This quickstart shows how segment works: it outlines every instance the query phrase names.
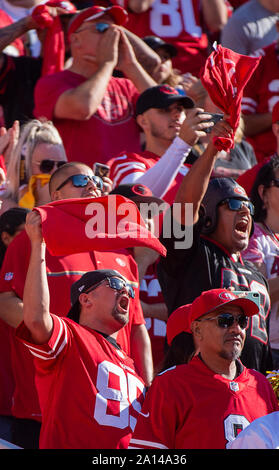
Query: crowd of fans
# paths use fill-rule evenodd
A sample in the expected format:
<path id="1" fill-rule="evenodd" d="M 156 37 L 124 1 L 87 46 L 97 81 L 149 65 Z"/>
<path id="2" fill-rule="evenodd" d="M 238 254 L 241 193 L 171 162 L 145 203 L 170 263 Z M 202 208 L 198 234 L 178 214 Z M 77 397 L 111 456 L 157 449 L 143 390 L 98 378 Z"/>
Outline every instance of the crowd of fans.
<path id="1" fill-rule="evenodd" d="M 0 447 L 76 449 L 176 449 L 277 448 L 277 369 L 279 377 L 279 211 L 278 207 L 279 175 L 279 0 L 19 0 L 0 0 Z M 119 207 L 125 203 L 133 231 L 121 236 L 111 229 L 108 217 L 117 216 Z M 264 434 L 270 425 L 273 440 Z M 224 53 L 221 65 L 216 59 Z"/>

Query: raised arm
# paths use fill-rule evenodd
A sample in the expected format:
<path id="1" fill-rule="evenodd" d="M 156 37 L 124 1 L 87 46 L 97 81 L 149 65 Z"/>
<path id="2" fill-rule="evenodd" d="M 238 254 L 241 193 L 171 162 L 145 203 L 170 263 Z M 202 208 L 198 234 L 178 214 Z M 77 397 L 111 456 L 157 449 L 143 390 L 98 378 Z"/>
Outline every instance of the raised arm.
<path id="1" fill-rule="evenodd" d="M 47 342 L 51 336 L 53 325 L 52 317 L 49 312 L 49 292 L 46 271 L 45 255 L 46 247 L 42 237 L 41 218 L 37 212 L 32 212 L 27 215 L 26 222 L 26 230 L 31 242 L 31 252 L 29 266 L 24 287 L 23 302 L 23 319 L 25 324 L 29 330 L 35 343 L 42 344 Z"/>
<path id="2" fill-rule="evenodd" d="M 207 189 L 210 178 L 217 156 L 218 151 L 213 142 L 214 136 L 222 136 L 227 137 L 231 135 L 231 126 L 224 120 L 217 123 L 213 128 L 211 134 L 211 138 L 206 149 L 202 155 L 197 159 L 183 179 L 181 184 L 177 192 L 174 202 L 182 204 L 181 213 L 181 219 L 178 221 L 183 225 L 187 225 L 185 218 L 184 204 L 193 204 L 193 221 L 194 225 L 198 221 L 200 205 Z"/>
<path id="3" fill-rule="evenodd" d="M 87 73 L 87 79 L 80 85 L 66 91 L 60 95 L 55 105 L 54 112 L 54 117 L 64 119 L 87 120 L 95 113 L 104 96 L 108 84 L 118 60 L 118 51 L 120 35 L 120 30 L 115 25 L 111 25 L 104 34 L 100 35 L 96 56 L 90 55 L 89 54 L 82 57 L 82 66 L 86 68 L 86 62 L 88 62 L 90 73 Z M 75 35 L 73 35 L 72 41 L 78 41 Z M 90 64 L 94 65 L 91 72 Z M 72 69 L 75 73 L 75 65 Z"/>
<path id="4" fill-rule="evenodd" d="M 201 3 L 202 7 L 202 11 L 204 19 L 210 31 L 215 32 L 221 31 L 227 22 L 228 18 L 228 10 L 224 0 L 202 0 Z"/>
<path id="5" fill-rule="evenodd" d="M 157 67 L 161 64 L 161 60 L 158 54 L 145 43 L 140 37 L 128 30 L 123 27 L 122 28 L 134 50 L 136 57 L 138 61 L 147 72 L 151 75 L 156 67 Z"/>
<path id="6" fill-rule="evenodd" d="M 125 76 L 131 80 L 140 93 L 150 87 L 158 85 L 154 80 L 140 63 L 137 59 L 135 51 L 132 44 L 127 36 L 123 30 L 120 30 L 120 40 L 119 55 L 119 59 L 117 67 L 125 74 Z"/>
<path id="7" fill-rule="evenodd" d="M 129 9 L 135 13 L 142 13 L 146 11 L 151 7 L 154 2 L 154 0 L 128 0 L 128 5 Z"/>

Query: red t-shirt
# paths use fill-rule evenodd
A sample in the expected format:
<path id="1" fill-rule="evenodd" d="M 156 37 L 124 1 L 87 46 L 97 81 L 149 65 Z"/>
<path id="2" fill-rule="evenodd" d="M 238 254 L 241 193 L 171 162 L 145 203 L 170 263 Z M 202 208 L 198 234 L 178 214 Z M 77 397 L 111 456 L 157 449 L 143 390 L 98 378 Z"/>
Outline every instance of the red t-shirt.
<path id="1" fill-rule="evenodd" d="M 244 90 L 241 109 L 244 115 L 249 115 L 272 112 L 274 105 L 279 101 L 279 68 L 278 57 L 276 51 L 276 44 L 274 43 L 258 51 L 258 54 L 262 56 L 261 60 L 258 66 L 248 82 Z M 254 148 L 258 162 L 260 162 L 266 157 L 268 157 L 276 152 L 276 140 L 271 127 L 267 130 L 246 139 L 251 143 Z"/>
<path id="2" fill-rule="evenodd" d="M 117 338 L 118 342 L 128 355 L 130 354 L 130 332 L 133 324 L 145 324 L 139 298 L 138 272 L 136 263 L 132 256 L 125 250 L 81 253 L 60 257 L 51 256 L 46 250 L 47 275 L 50 294 L 50 311 L 55 314 L 66 316 L 70 308 L 70 286 L 86 272 L 91 270 L 108 268 L 117 270 L 135 286 L 135 298 L 130 303 L 130 320 L 127 326 L 120 330 Z M 41 420 L 41 414 L 34 384 L 34 370 L 32 357 L 19 341 L 14 340 L 15 330 L 11 328 L 11 357 L 15 382 L 15 388 L 13 398 L 13 415 L 17 417 Z M 6 292 L 13 291 L 19 298 L 23 298 L 24 285 L 30 257 L 30 242 L 25 230 L 12 241 L 7 250 L 0 274 L 0 292 Z"/>
<path id="3" fill-rule="evenodd" d="M 257 371 L 244 368 L 238 377 L 232 381 L 217 374 L 210 370 L 198 357 L 194 357 L 189 364 L 171 368 L 156 377 L 148 391 L 134 432 L 129 445 L 134 448 L 171 449 L 225 449 L 227 444 L 233 440 L 240 431 L 256 418 L 278 410 L 277 399 L 267 379 Z"/>
<path id="4" fill-rule="evenodd" d="M 183 73 L 189 72 L 198 77 L 208 55 L 207 49 L 208 43 L 207 35 L 204 33 L 202 25 L 202 16 L 200 4 L 200 0 L 166 0 L 156 0 L 146 12 L 140 13 L 135 13 L 128 10 L 129 14 L 128 21 L 124 26 L 130 31 L 142 38 L 150 35 L 162 38 L 165 42 L 173 44 L 177 48 L 178 54 L 172 60 L 174 68 L 178 69 Z M 112 2 L 123 6 L 123 0 L 112 0 Z"/>
<path id="5" fill-rule="evenodd" d="M 37 118 L 44 117 L 53 121 L 59 132 L 64 144 L 67 156 L 69 161 L 80 161 L 91 167 L 96 162 L 106 163 L 109 158 L 127 148 L 131 151 L 140 151 L 140 132 L 134 116 L 135 104 L 139 94 L 137 90 L 131 81 L 123 78 L 111 78 L 101 103 L 96 113 L 89 120 L 59 119 L 54 118 L 54 109 L 59 96 L 66 91 L 77 87 L 86 81 L 85 77 L 67 70 L 43 77 L 38 80 L 34 92 L 34 99 L 35 103 L 34 114 Z"/>
<path id="6" fill-rule="evenodd" d="M 127 448 L 133 430 L 144 398 L 144 383 L 136 373 L 133 366 L 133 362 L 122 350 L 118 349 L 99 333 L 87 327 L 81 326 L 67 318 L 63 319 L 53 315 L 54 328 L 49 342 L 43 345 L 33 344 L 29 331 L 23 323 L 17 328 L 17 335 L 35 358 L 36 372 L 36 383 L 42 411 L 42 425 L 40 437 L 40 448 L 59 449 L 106 449 Z"/>

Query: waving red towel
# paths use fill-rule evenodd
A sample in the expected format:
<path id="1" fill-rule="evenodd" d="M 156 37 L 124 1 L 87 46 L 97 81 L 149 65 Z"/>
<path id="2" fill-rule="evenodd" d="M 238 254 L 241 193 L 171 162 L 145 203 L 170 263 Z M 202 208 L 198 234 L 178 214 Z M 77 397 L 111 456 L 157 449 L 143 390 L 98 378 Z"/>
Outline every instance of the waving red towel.
<path id="1" fill-rule="evenodd" d="M 33 209 L 41 215 L 43 236 L 49 251 L 54 256 L 63 256 L 75 253 L 84 252 L 95 250 L 105 251 L 138 246 L 144 246 L 156 250 L 161 256 L 166 256 L 166 250 L 159 240 L 147 229 L 136 204 L 129 199 L 119 195 L 111 195 L 98 198 L 85 198 L 56 201 Z"/>
<path id="2" fill-rule="evenodd" d="M 76 8 L 69 0 L 50 0 L 45 4 L 39 5 L 32 11 L 32 16 L 40 29 L 46 29 L 46 35 L 43 46 L 43 62 L 42 75 L 46 75 L 58 72 L 64 69 L 65 51 L 65 47 L 64 34 L 59 16 L 54 17 L 49 14 L 47 7 L 60 7 L 69 13 L 76 13 Z"/>
<path id="3" fill-rule="evenodd" d="M 243 91 L 246 84 L 259 63 L 262 57 L 252 57 L 239 54 L 229 49 L 225 48 L 220 45 L 214 45 L 215 49 L 207 59 L 201 78 L 202 83 L 208 92 L 211 99 L 216 106 L 226 114 L 230 116 L 228 121 L 233 130 L 233 134 L 232 138 L 215 137 L 214 143 L 218 149 L 227 151 L 234 147 L 234 135 L 239 123 Z"/>

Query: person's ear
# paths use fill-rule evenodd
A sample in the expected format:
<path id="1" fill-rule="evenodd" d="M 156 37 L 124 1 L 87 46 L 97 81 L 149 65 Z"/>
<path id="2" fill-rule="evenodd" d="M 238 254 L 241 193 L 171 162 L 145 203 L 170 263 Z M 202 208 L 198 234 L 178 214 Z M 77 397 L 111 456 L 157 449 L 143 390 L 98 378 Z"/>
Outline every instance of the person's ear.
<path id="1" fill-rule="evenodd" d="M 61 191 L 56 191 L 58 190 L 54 191 L 51 194 L 51 201 L 56 201 L 61 199 L 60 192 Z"/>
<path id="2" fill-rule="evenodd" d="M 139 126 L 144 130 L 146 129 L 147 125 L 148 124 L 147 119 L 145 115 L 145 113 L 141 114 L 136 117 L 136 120 Z"/>
<path id="3" fill-rule="evenodd" d="M 79 297 L 79 301 L 81 305 L 82 306 L 87 306 L 92 304 L 92 302 L 89 297 L 88 294 L 84 293 L 82 293 L 82 295 L 81 293 Z"/>
<path id="4" fill-rule="evenodd" d="M 195 338 L 200 338 L 201 336 L 201 323 L 197 321 L 193 321 L 191 324 L 191 330 L 194 337 Z"/>

